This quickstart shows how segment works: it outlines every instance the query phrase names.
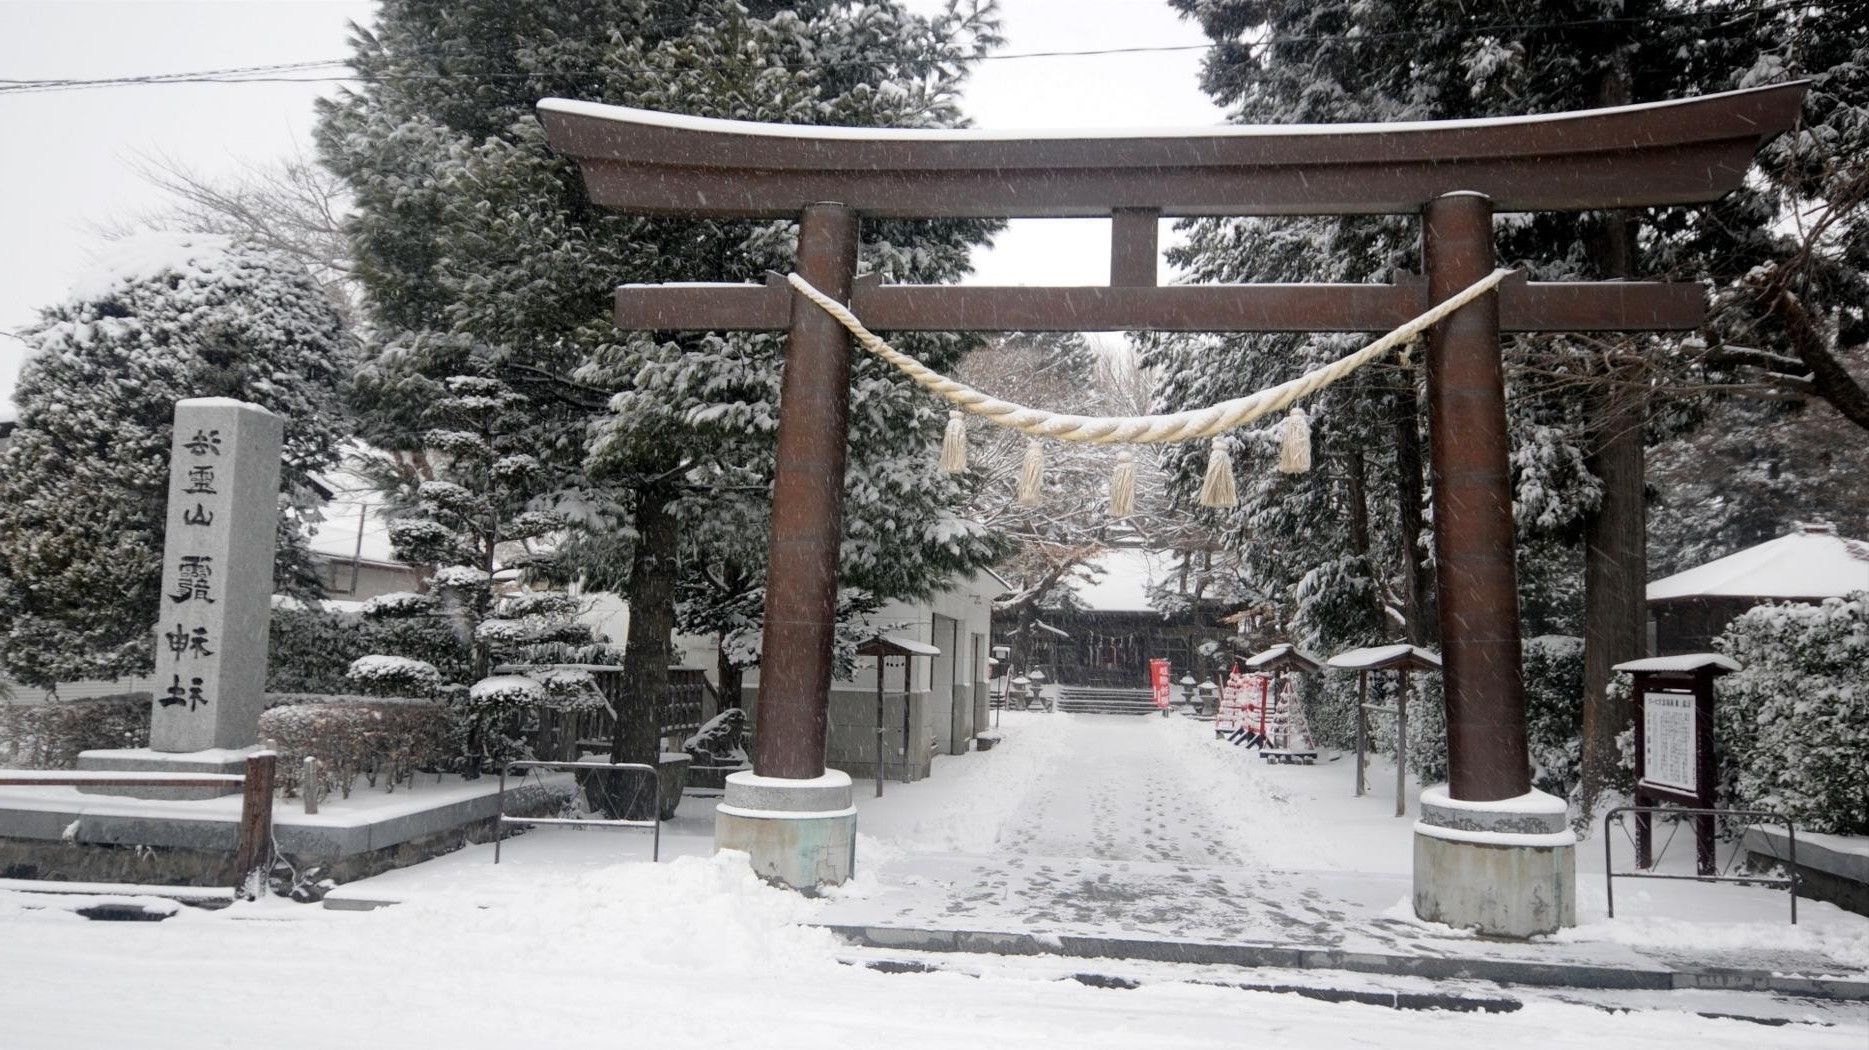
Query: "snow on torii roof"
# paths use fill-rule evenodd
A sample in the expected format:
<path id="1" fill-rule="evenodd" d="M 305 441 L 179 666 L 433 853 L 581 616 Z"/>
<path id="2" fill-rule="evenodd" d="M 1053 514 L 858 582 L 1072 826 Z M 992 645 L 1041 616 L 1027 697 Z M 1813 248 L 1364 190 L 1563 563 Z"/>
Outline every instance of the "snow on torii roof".
<path id="1" fill-rule="evenodd" d="M 1842 596 L 1869 588 L 1869 543 L 1838 537 L 1832 525 L 1802 525 L 1798 531 L 1647 584 L 1647 599 L 1652 602 L 1707 597 L 1783 598 L 1808 600 Z"/>
<path id="2" fill-rule="evenodd" d="M 1327 662 L 1332 667 L 1360 670 L 1434 670 L 1442 667 L 1439 655 L 1428 649 L 1403 643 L 1355 649 L 1331 657 Z"/>
<path id="3" fill-rule="evenodd" d="M 1417 213 L 1423 201 L 1461 189 L 1489 195 L 1499 211 L 1574 210 L 1712 201 L 1740 185 L 1760 142 L 1794 125 L 1808 84 L 1795 82 L 1672 101 L 1568 113 L 1406 123 L 1074 131 L 982 131 L 975 129 L 886 129 L 763 124 L 680 115 L 557 98 L 542 99 L 536 108 L 552 149 L 579 162 L 593 203 L 643 214 L 688 214 L 700 217 L 793 217 L 808 203 L 834 199 L 863 214 L 880 217 L 1105 217 L 1113 206 L 1156 209 L 1162 216 Z"/>

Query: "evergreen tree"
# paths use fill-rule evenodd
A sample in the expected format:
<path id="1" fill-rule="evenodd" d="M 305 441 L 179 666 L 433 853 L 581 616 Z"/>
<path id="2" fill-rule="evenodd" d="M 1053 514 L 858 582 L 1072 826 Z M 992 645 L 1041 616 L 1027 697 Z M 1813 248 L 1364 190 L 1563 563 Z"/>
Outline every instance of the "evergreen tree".
<path id="1" fill-rule="evenodd" d="M 259 404 L 285 419 L 281 509 L 301 508 L 311 500 L 308 476 L 333 464 L 347 424 L 338 395 L 353 358 L 350 343 L 329 300 L 300 263 L 220 236 L 148 234 L 111 244 L 102 270 L 66 302 L 46 309 L 24 336 L 33 348 L 15 393 L 21 424 L 0 456 L 0 659 L 9 675 L 34 685 L 147 673 L 153 665 L 153 624 L 159 599 L 174 403 L 187 397 L 231 397 Z M 311 581 L 296 513 L 282 514 L 275 578 L 283 590 L 303 592 Z"/>
<path id="2" fill-rule="evenodd" d="M 1816 196 L 1852 215 L 1850 171 L 1862 169 L 1834 145 L 1862 141 L 1862 99 L 1838 89 L 1860 83 L 1863 11 L 1852 3 L 1792 8 L 1754 2 L 1678 6 L 1652 1 L 1452 4 L 1443 0 L 1171 0 L 1218 41 L 1204 71 L 1204 87 L 1241 122 L 1278 123 L 1436 119 L 1563 111 L 1697 94 L 1821 69 L 1830 87 L 1813 93 L 1807 119 L 1830 129 L 1817 171 L 1794 135 L 1767 149 L 1764 180 L 1707 209 L 1503 218 L 1496 227 L 1500 256 L 1540 280 L 1709 275 L 1731 290 L 1721 331 L 1763 332 L 1760 311 L 1792 330 L 1800 303 L 1746 278 L 1775 257 L 1806 258 L 1772 230 L 1773 220 Z M 1613 740 L 1629 713 L 1604 698 L 1609 663 L 1642 651 L 1643 434 L 1653 424 L 1693 415 L 1690 410 L 1650 403 L 1658 385 L 1702 387 L 1701 369 L 1746 355 L 1698 353 L 1694 341 L 1639 337 L 1592 340 L 1548 336 L 1510 339 L 1507 350 L 1527 629 L 1586 635 L 1585 794 L 1591 794 L 1613 762 Z M 1418 537 L 1419 440 L 1416 380 L 1393 371 L 1369 375 L 1321 402 L 1326 475 L 1302 493 L 1264 492 L 1268 480 L 1230 518 L 1237 543 L 1277 545 L 1282 574 L 1317 573 L 1297 594 L 1299 618 L 1319 621 L 1318 637 L 1347 642 L 1376 623 L 1389 595 L 1423 597 Z M 1417 266 L 1413 219 L 1341 219 L 1200 221 L 1178 260 L 1206 280 L 1381 280 Z M 1204 375 L 1178 375 L 1163 392 L 1170 408 L 1205 403 L 1290 375 L 1322 354 L 1315 340 L 1288 372 L 1263 362 L 1293 352 L 1291 339 L 1218 340 L 1224 351 L 1161 343 L 1151 359 L 1173 376 L 1200 360 Z M 1860 324 L 1861 312 L 1814 309 L 1813 352 L 1782 356 L 1817 377 Z M 1372 476 L 1393 478 L 1393 535 L 1374 545 L 1361 542 L 1369 484 L 1357 481 L 1373 462 Z M 1846 268 L 1830 265 L 1798 286 L 1836 304 L 1835 289 L 1854 286 Z M 1291 512 L 1290 502 L 1334 501 L 1348 512 L 1335 519 Z M 1382 551 L 1387 567 L 1344 564 L 1371 549 Z M 1583 592 L 1566 583 L 1581 560 L 1586 570 Z M 1833 381 L 1840 408 L 1859 387 Z M 1305 611 L 1329 594 L 1338 608 Z"/>
<path id="3" fill-rule="evenodd" d="M 571 521 L 597 534 L 564 550 L 602 556 L 584 570 L 627 593 L 632 616 L 624 669 L 633 706 L 619 721 L 617 756 L 647 762 L 655 755 L 654 699 L 664 693 L 679 580 L 707 573 L 728 586 L 690 618 L 750 637 L 762 597 L 782 337 L 699 335 L 670 340 L 612 329 L 609 294 L 616 283 L 754 279 L 791 266 L 794 224 L 651 219 L 600 212 L 590 204 L 575 166 L 549 152 L 532 108 L 541 97 L 556 96 L 706 116 L 795 123 L 937 127 L 960 123 L 955 94 L 967 62 L 996 41 L 992 4 L 956 2 L 936 17 L 913 16 L 899 3 L 634 0 L 516 5 L 497 0 L 393 0 L 382 5 L 375 31 L 356 31 L 353 63 L 366 84 L 323 108 L 320 153 L 349 182 L 359 209 L 349 234 L 369 312 L 385 341 L 359 383 L 375 443 L 419 454 L 423 405 L 439 395 L 437 379 L 460 373 L 463 352 L 534 402 L 527 444 Z M 854 367 L 842 571 L 852 604 L 932 591 L 948 576 L 991 561 L 999 546 L 955 514 L 964 486 L 935 473 L 930 449 L 946 416 L 881 363 L 860 358 Z M 937 281 L 958 275 L 987 224 L 876 221 L 864 224 L 862 266 L 887 280 Z M 937 368 L 951 365 L 967 343 L 955 337 L 902 339 L 902 347 Z"/>

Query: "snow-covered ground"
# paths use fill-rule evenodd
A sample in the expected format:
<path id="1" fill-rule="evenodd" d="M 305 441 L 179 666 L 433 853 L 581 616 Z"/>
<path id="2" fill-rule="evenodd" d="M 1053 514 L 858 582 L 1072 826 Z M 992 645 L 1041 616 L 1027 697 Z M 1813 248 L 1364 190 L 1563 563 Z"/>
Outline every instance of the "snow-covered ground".
<path id="1" fill-rule="evenodd" d="M 1585 995 L 1511 988 L 1522 1009 L 1498 1014 L 1400 1010 L 1222 987 L 1228 981 L 1446 991 L 1451 983 L 1310 971 L 1292 974 L 1100 960 L 922 957 L 946 972 L 884 973 L 849 964 L 888 955 L 846 946 L 816 924 L 853 922 L 1133 936 L 1147 934 L 1515 952 L 1615 961 L 1673 955 L 1700 961 L 1828 958 L 1860 970 L 1869 958 L 1869 921 L 1806 901 L 1798 928 L 1784 924 L 1782 895 L 1744 887 L 1619 884 L 1619 919 L 1602 919 L 1599 841 L 1580 850 L 1582 928 L 1534 946 L 1486 945 L 1416 923 L 1406 910 L 1409 819 L 1395 819 L 1381 768 L 1374 796 L 1351 799 L 1348 759 L 1306 767 L 1265 767 L 1189 720 L 1007 713 L 1001 747 L 938 762 L 934 778 L 872 797 L 860 781 L 859 879 L 816 902 L 759 884 L 736 856 L 709 857 L 707 800 L 689 799 L 664 837 L 664 863 L 652 865 L 641 833 L 540 830 L 508 842 L 497 869 L 483 846 L 351 886 L 348 894 L 403 902 L 360 914 L 271 901 L 208 912 L 184 909 L 162 923 L 89 923 L 43 897 L 0 892 L 0 1046 L 23 1049 L 81 1047 L 327 1046 L 360 1038 L 390 1046 L 562 1045 L 596 1039 L 654 1047 L 702 1037 L 752 1047 L 820 1047 L 829 1039 L 861 1039 L 892 1047 L 1380 1046 L 1394 1050 L 1518 1041 L 1537 1046 L 1851 1047 L 1869 1045 L 1869 1008 L 1772 1005 L 1779 1015 L 1820 1021 L 1774 1028 L 1704 1014 L 1758 1014 L 1733 993 Z M 1090 987 L 1065 977 L 1088 970 L 1140 982 L 1136 989 Z"/>

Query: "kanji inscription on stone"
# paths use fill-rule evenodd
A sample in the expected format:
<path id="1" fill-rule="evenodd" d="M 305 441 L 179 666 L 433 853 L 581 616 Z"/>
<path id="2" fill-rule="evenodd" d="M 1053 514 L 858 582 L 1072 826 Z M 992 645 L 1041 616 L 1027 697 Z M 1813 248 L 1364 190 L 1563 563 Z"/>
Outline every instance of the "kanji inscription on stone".
<path id="1" fill-rule="evenodd" d="M 226 398 L 183 399 L 176 406 L 161 596 L 156 629 L 156 673 L 158 688 L 152 714 L 151 749 L 165 752 L 188 752 L 253 745 L 263 699 L 277 514 L 282 420 L 259 406 Z"/>

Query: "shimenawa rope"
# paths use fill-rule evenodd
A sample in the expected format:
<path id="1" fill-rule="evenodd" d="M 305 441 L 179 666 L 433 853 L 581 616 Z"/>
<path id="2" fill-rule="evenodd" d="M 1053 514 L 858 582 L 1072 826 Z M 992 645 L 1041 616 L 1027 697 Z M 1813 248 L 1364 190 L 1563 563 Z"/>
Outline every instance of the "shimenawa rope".
<path id="1" fill-rule="evenodd" d="M 1325 388 L 1396 347 L 1416 339 L 1424 330 L 1495 287 L 1514 271 L 1502 267 L 1357 351 L 1276 386 L 1200 409 L 1168 414 L 1131 417 L 1092 417 L 1055 413 L 1002 400 L 934 371 L 895 349 L 866 328 L 854 314 L 795 273 L 786 276 L 792 286 L 844 325 L 864 349 L 888 362 L 924 388 L 948 400 L 963 411 L 1032 436 L 1082 443 L 1165 443 L 1212 437 L 1292 406 L 1298 400 Z"/>

